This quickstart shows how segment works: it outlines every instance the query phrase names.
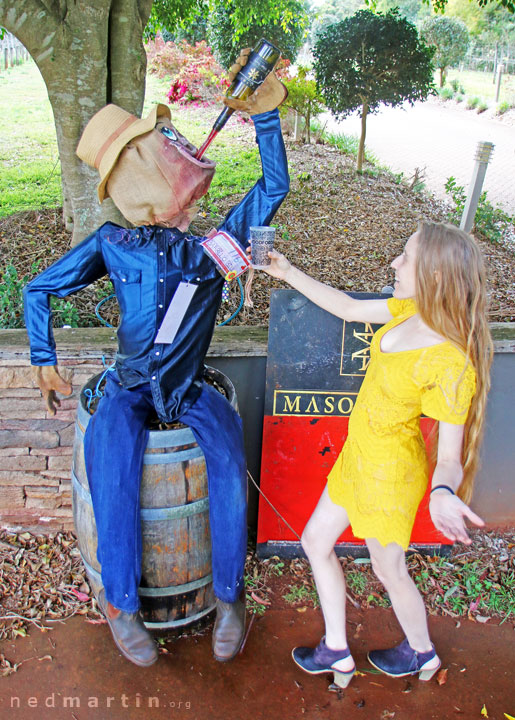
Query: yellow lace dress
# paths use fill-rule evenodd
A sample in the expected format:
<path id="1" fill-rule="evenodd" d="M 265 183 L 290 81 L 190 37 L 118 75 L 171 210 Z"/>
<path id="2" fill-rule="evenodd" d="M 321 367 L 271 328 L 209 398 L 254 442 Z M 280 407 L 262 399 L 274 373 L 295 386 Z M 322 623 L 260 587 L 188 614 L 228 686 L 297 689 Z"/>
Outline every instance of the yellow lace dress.
<path id="1" fill-rule="evenodd" d="M 381 339 L 386 332 L 416 313 L 415 301 L 390 298 L 387 305 L 394 318 L 376 332 L 371 342 L 369 366 L 349 421 L 347 441 L 328 476 L 328 490 L 331 501 L 346 508 L 354 535 L 360 538 L 375 538 L 384 546 L 391 542 L 408 547 L 417 509 L 427 487 L 428 469 L 425 447 L 419 424 L 421 414 L 447 423 L 464 424 L 475 388 L 475 373 L 462 352 L 448 341 L 424 348 L 386 353 L 380 349 Z"/>

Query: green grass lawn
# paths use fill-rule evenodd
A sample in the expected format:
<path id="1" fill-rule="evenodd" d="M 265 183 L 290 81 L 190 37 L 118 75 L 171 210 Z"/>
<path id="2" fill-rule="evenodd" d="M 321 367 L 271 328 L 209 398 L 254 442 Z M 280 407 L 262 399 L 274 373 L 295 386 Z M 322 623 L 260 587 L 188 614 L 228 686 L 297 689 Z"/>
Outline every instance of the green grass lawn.
<path id="1" fill-rule="evenodd" d="M 484 99 L 492 107 L 495 103 L 496 83 L 492 82 L 493 74 L 488 72 L 484 72 L 467 70 L 461 72 L 456 68 L 451 68 L 448 72 L 446 82 L 447 86 L 454 79 L 459 80 L 465 91 L 465 96 L 470 97 L 479 97 Z M 504 74 L 502 78 L 499 103 L 506 102 L 515 105 L 515 75 Z"/>
<path id="2" fill-rule="evenodd" d="M 2 119 L 2 128 L 0 132 L 0 218 L 20 211 L 61 206 L 62 200 L 59 159 L 53 115 L 43 80 L 35 64 L 31 61 L 10 69 L 0 75 L 0 111 Z M 237 192 L 246 192 L 261 174 L 257 146 L 234 141 L 249 132 L 233 117 L 210 148 L 208 155 L 217 162 L 217 170 L 208 198 L 212 200 Z M 171 110 L 173 122 L 195 144 L 200 144 L 208 133 L 222 106 L 213 105 L 206 108 L 172 106 Z M 170 83 L 148 74 L 144 111 L 145 115 L 153 103 L 160 102 L 167 105 L 166 93 Z"/>
<path id="3" fill-rule="evenodd" d="M 0 217 L 17 211 L 61 204 L 61 193 L 60 170 L 53 116 L 43 80 L 35 64 L 31 61 L 2 72 L 0 76 L 0 112 L 2 119 L 2 129 L 0 133 Z"/>

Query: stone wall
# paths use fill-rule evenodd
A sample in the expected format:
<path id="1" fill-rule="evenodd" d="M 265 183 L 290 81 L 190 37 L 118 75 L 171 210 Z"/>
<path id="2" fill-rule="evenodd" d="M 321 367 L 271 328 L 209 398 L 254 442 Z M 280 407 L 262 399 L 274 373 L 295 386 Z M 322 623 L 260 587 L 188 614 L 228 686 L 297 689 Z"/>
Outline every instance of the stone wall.
<path id="1" fill-rule="evenodd" d="M 17 345 L 23 339 L 14 331 L 6 331 L 9 335 L 2 344 L 0 359 L 0 520 L 3 525 L 37 529 L 73 529 L 70 472 L 74 434 L 74 423 L 78 396 L 81 386 L 102 367 L 101 354 L 82 356 L 82 343 L 76 348 L 70 347 L 65 338 L 59 353 L 60 372 L 73 386 L 73 395 L 69 398 L 63 398 L 54 418 L 47 412 L 35 379 L 35 371 L 30 365 L 27 347 Z M 113 334 L 103 334 L 109 359 L 114 355 L 114 341 L 109 339 Z M 62 335 L 72 331 L 57 331 L 56 335 Z"/>

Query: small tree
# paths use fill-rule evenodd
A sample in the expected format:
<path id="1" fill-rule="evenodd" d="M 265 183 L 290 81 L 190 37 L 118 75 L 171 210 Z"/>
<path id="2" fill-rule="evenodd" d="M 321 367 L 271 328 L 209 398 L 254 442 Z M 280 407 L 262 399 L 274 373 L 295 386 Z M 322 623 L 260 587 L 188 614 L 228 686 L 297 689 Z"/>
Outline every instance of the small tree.
<path id="1" fill-rule="evenodd" d="M 421 28 L 421 36 L 428 45 L 435 47 L 434 64 L 440 71 L 440 78 L 439 85 L 443 88 L 447 68 L 457 64 L 465 57 L 469 43 L 469 34 L 465 23 L 457 18 L 441 16 L 433 16 L 424 21 Z"/>
<path id="2" fill-rule="evenodd" d="M 310 143 L 310 128 L 311 120 L 322 112 L 325 108 L 323 101 L 314 79 L 308 77 L 309 69 L 298 65 L 296 77 L 289 79 L 284 79 L 283 81 L 288 90 L 288 97 L 281 107 L 281 115 L 284 115 L 288 108 L 293 110 L 304 119 L 305 129 L 307 137 L 307 142 Z"/>
<path id="3" fill-rule="evenodd" d="M 330 26 L 321 34 L 313 50 L 316 78 L 326 105 L 336 117 L 344 117 L 357 109 L 361 109 L 361 134 L 358 153 L 357 170 L 361 173 L 364 156 L 367 115 L 378 110 L 381 103 L 396 106 L 407 100 L 411 105 L 417 100 L 424 100 L 434 89 L 432 56 L 434 52 L 421 41 L 414 25 L 399 15 L 398 10 L 394 9 L 384 14 L 363 10 L 340 22 Z"/>

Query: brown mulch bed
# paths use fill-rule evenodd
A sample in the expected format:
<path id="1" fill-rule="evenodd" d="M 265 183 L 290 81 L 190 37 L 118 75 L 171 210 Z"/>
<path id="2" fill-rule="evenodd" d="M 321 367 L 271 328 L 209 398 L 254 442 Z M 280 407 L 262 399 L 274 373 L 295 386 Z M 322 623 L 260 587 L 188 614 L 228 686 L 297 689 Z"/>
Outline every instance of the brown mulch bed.
<path id="1" fill-rule="evenodd" d="M 288 142 L 288 154 L 292 184 L 290 194 L 273 220 L 277 228 L 277 248 L 288 256 L 295 264 L 315 277 L 343 290 L 378 292 L 392 282 L 393 274 L 389 267 L 392 260 L 400 251 L 406 239 L 415 229 L 419 218 L 440 221 L 447 220 L 448 207 L 425 194 L 417 193 L 388 173 L 372 170 L 360 176 L 355 174 L 355 161 L 332 147 L 320 144 L 298 145 Z M 70 246 L 70 234 L 63 228 L 60 209 L 47 209 L 34 212 L 21 213 L 0 220 L 0 266 L 11 262 L 17 269 L 19 278 L 30 273 L 32 262 L 38 262 L 40 270 L 59 258 Z M 515 279 L 514 244 L 510 242 L 496 244 L 478 236 L 488 267 L 491 321 L 515 321 Z M 258 272 L 255 276 L 252 289 L 253 307 L 244 307 L 230 324 L 243 325 L 267 325 L 271 287 L 285 287 L 282 283 Z M 95 316 L 95 305 L 110 292 L 109 280 L 105 279 L 80 292 L 71 299 L 79 314 L 81 326 L 101 325 Z M 191 230 L 201 235 L 220 221 L 239 196 L 231 196 L 217 202 L 218 217 L 200 215 Z M 219 314 L 219 322 L 229 317 L 238 307 L 241 295 L 237 284 L 232 282 L 230 303 L 223 304 Z M 117 309 L 115 301 L 108 301 L 101 310 L 102 317 L 117 325 Z"/>
<path id="2" fill-rule="evenodd" d="M 510 621 L 515 628 L 515 527 L 502 530 L 468 530 L 473 542 L 468 547 L 459 543 L 453 545 L 449 556 L 431 556 L 414 552 L 407 555 L 407 565 L 411 575 L 423 595 L 429 614 L 447 615 L 456 618 L 464 617 L 480 623 Z M 247 594 L 249 609 L 253 612 L 264 612 L 267 607 L 288 604 L 301 608 L 319 605 L 308 561 L 301 558 L 281 561 L 278 557 L 261 560 L 250 554 L 247 559 Z M 388 607 L 390 603 L 386 591 L 373 572 L 368 558 L 341 557 L 340 562 L 345 572 L 347 584 L 347 599 L 357 610 L 374 607 Z"/>

